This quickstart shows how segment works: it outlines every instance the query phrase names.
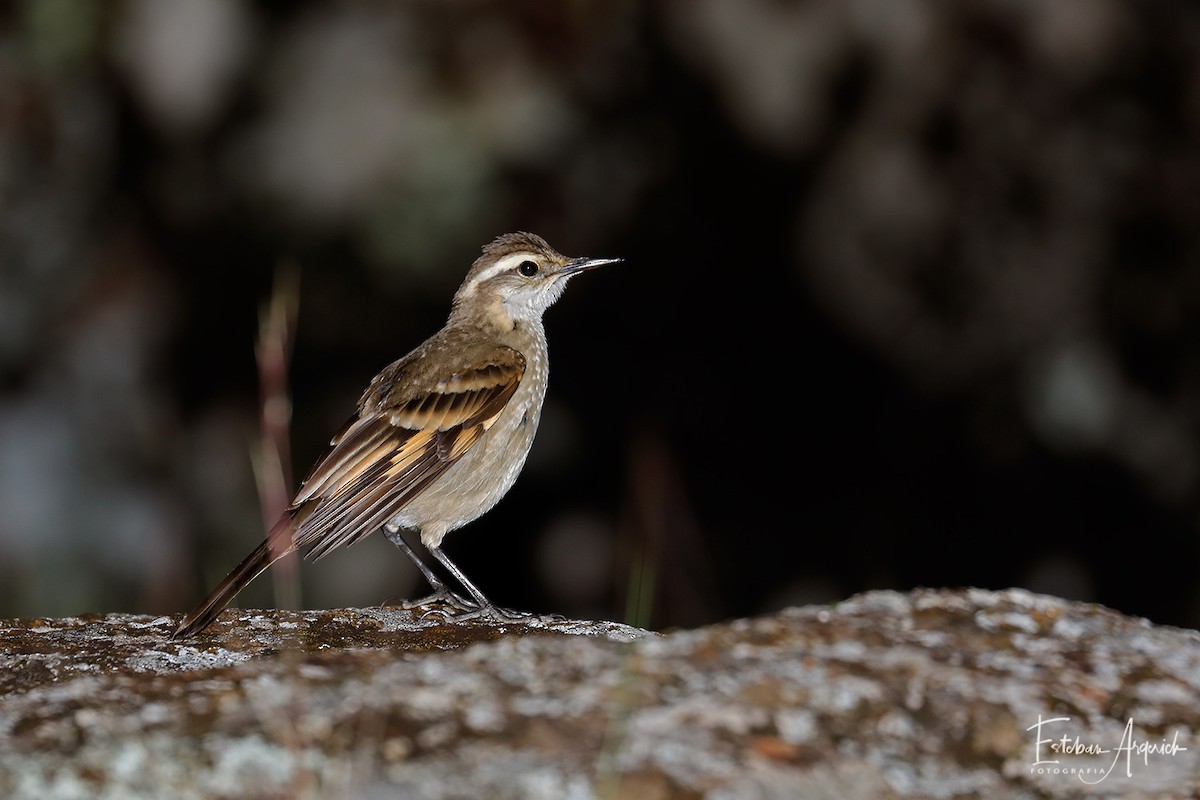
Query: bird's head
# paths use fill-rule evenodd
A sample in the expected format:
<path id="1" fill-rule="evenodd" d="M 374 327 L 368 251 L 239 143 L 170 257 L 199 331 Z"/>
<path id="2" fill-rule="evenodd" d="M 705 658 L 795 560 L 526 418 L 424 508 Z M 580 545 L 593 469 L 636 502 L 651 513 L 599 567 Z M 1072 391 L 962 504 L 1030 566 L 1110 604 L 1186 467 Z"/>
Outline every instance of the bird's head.
<path id="1" fill-rule="evenodd" d="M 540 319 L 545 310 L 560 297 L 569 279 L 577 273 L 621 260 L 619 259 L 569 258 L 557 252 L 540 237 L 530 233 L 518 232 L 503 235 L 484 246 L 482 255 L 476 260 L 454 298 L 454 307 L 457 313 L 469 307 L 492 309 L 493 313 L 501 313 L 514 322 Z"/>

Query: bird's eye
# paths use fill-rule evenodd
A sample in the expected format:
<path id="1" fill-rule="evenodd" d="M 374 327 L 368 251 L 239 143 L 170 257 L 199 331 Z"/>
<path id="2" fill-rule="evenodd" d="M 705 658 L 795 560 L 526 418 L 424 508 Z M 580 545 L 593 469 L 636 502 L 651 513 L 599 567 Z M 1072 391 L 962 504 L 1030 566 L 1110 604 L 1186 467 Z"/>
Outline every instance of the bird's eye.
<path id="1" fill-rule="evenodd" d="M 536 262 L 529 260 L 525 260 L 520 263 L 517 268 L 518 273 L 525 277 L 531 277 L 537 274 L 539 270 L 539 268 Z"/>

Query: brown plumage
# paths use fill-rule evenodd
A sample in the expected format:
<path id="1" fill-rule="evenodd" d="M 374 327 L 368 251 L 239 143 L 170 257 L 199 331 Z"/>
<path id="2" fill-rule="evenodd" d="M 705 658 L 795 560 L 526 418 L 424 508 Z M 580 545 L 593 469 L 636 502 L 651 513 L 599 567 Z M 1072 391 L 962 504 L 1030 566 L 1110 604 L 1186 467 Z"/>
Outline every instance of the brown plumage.
<path id="1" fill-rule="evenodd" d="M 357 412 L 333 439 L 263 543 L 244 559 L 173 632 L 172 639 L 188 638 L 208 626 L 242 588 L 282 556 L 309 547 L 306 557 L 314 561 L 379 529 L 414 561 L 440 598 L 468 615 L 510 618 L 511 614 L 495 607 L 443 553 L 440 546 L 444 535 L 484 514 L 508 491 L 523 465 L 537 427 L 549 370 L 541 314 L 556 300 L 571 275 L 613 260 L 565 258 L 532 233 L 505 234 L 484 247 L 455 296 L 449 320 L 443 329 L 375 377 L 359 402 Z M 421 542 L 470 594 L 470 600 L 451 592 L 400 536 L 404 529 L 420 531 Z"/>

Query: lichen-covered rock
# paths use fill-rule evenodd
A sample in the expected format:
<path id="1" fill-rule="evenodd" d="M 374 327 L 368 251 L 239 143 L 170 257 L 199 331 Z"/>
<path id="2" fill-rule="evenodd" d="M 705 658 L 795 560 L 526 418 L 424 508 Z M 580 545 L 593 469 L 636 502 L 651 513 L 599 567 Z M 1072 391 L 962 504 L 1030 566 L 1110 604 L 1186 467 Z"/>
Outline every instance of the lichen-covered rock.
<path id="1" fill-rule="evenodd" d="M 0 798 L 412 797 L 417 798 L 945 798 L 1194 797 L 1200 772 L 1200 634 L 1152 625 L 1102 608 L 1016 591 L 929 591 L 866 594 L 833 607 L 805 607 L 770 616 L 658 636 L 611 623 L 536 621 L 530 624 L 445 623 L 390 609 L 231 613 L 196 641 L 169 642 L 170 619 L 126 616 L 0 622 Z"/>

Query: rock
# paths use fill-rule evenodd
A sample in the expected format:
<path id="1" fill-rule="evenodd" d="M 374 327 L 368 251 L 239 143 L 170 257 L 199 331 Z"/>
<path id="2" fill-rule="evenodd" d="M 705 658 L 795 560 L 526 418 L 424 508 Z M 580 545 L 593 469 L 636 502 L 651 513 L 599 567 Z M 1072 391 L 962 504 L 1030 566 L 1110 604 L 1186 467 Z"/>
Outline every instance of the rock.
<path id="1" fill-rule="evenodd" d="M 537 621 L 526 624 L 447 623 L 392 609 L 347 609 L 321 612 L 235 611 L 193 642 L 170 642 L 171 619 L 124 615 L 0 622 L 0 797 L 13 798 L 413 797 L 418 798 L 943 798 L 1193 797 L 1200 770 L 1200 635 L 1123 616 L 1111 610 L 1023 592 L 921 590 L 864 594 L 835 606 L 795 608 L 765 617 L 658 635 L 608 622 Z"/>

